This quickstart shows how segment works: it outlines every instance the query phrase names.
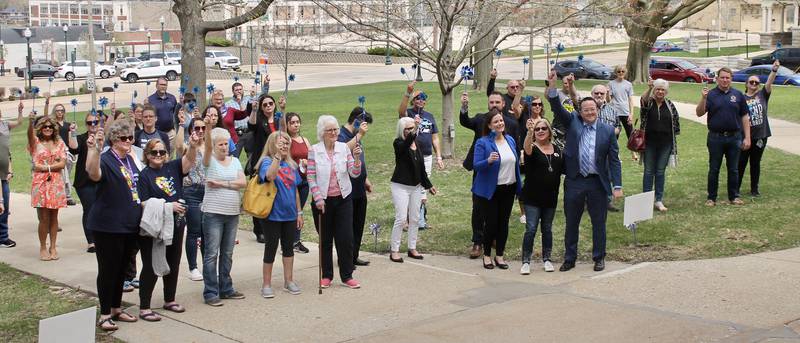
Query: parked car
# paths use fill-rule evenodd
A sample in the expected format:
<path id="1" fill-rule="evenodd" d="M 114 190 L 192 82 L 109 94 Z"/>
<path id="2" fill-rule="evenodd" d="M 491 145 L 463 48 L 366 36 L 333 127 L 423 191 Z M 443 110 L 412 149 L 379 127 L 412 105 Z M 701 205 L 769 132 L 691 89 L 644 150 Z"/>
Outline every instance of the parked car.
<path id="1" fill-rule="evenodd" d="M 44 64 L 39 63 L 31 65 L 31 78 L 42 77 L 47 77 L 52 76 L 56 73 L 56 68 L 48 64 Z M 16 73 L 18 77 L 25 78 L 27 72 L 27 68 L 23 67 L 17 69 Z"/>
<path id="2" fill-rule="evenodd" d="M 613 70 L 609 67 L 590 59 L 583 59 L 581 60 L 563 60 L 555 64 L 555 69 L 559 77 L 563 77 L 573 73 L 577 79 L 578 78 L 611 79 L 613 75 Z"/>
<path id="3" fill-rule="evenodd" d="M 73 62 L 66 62 L 58 67 L 54 76 L 58 78 L 63 77 L 69 81 L 79 78 L 87 77 L 90 73 L 90 61 L 86 60 L 77 60 Z M 95 76 L 98 76 L 102 78 L 108 78 L 117 74 L 116 70 L 113 66 L 103 65 L 95 63 Z"/>
<path id="4" fill-rule="evenodd" d="M 767 55 L 752 58 L 751 62 L 751 66 L 760 65 L 771 65 L 776 59 L 779 60 L 781 65 L 791 70 L 796 71 L 800 68 L 800 48 L 781 48 L 775 50 Z"/>
<path id="5" fill-rule="evenodd" d="M 653 59 L 649 67 L 649 74 L 651 78 L 656 79 L 660 78 L 669 81 L 700 83 L 700 82 L 713 83 L 715 75 L 712 71 L 700 67 L 688 61 L 681 59 Z"/>
<path id="6" fill-rule="evenodd" d="M 736 71 L 733 74 L 733 81 L 738 82 L 746 82 L 749 77 L 753 75 L 757 76 L 762 84 L 766 82 L 773 66 L 769 65 L 759 65 L 757 66 L 753 66 Z M 774 84 L 779 85 L 787 85 L 800 86 L 800 75 L 785 67 L 781 66 L 778 70 Z"/>
<path id="7" fill-rule="evenodd" d="M 216 50 L 205 51 L 205 63 L 206 67 L 214 67 L 220 69 L 229 69 L 239 70 L 241 65 L 240 63 L 240 59 L 226 51 Z"/>
<path id="8" fill-rule="evenodd" d="M 117 58 L 114 62 L 113 66 L 117 69 L 122 69 L 135 66 L 142 62 L 139 58 L 133 57 L 125 57 L 123 58 Z"/>
<path id="9" fill-rule="evenodd" d="M 181 52 L 153 52 L 149 53 L 143 52 L 139 58 L 142 62 L 143 61 L 154 59 L 168 59 L 174 62 L 180 63 L 181 57 Z"/>
<path id="10" fill-rule="evenodd" d="M 168 59 L 164 60 L 160 59 L 150 59 L 152 60 L 145 61 L 134 67 L 122 69 L 119 75 L 120 79 L 133 83 L 140 79 L 153 78 L 157 78 L 163 76 L 172 81 L 176 80 L 181 73 L 181 66 L 180 64 Z"/>
<path id="11" fill-rule="evenodd" d="M 651 49 L 651 52 L 656 53 L 662 52 L 683 51 L 681 47 L 676 44 L 669 41 L 656 41 Z"/>

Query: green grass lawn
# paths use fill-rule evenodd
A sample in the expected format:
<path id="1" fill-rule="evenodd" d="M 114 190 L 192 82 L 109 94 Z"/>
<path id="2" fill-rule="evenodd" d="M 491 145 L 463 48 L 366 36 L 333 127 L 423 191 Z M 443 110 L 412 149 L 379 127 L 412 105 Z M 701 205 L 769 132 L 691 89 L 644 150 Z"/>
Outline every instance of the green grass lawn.
<path id="1" fill-rule="evenodd" d="M 614 260 L 631 261 L 687 259 L 735 255 L 797 246 L 800 241 L 800 232 L 787 224 L 793 222 L 800 207 L 792 190 L 800 188 L 800 180 L 793 176 L 800 167 L 800 159 L 769 148 L 765 155 L 761 191 L 764 195 L 757 199 L 746 199 L 748 205 L 739 207 L 724 205 L 709 209 L 702 206 L 706 196 L 707 152 L 705 146 L 706 129 L 698 124 L 683 120 L 683 134 L 678 138 L 681 168 L 668 170 L 665 203 L 671 211 L 641 225 L 638 238 L 645 247 L 632 247 L 631 233 L 622 227 L 622 213 L 610 213 L 608 221 L 608 256 Z M 358 95 L 366 96 L 366 108 L 375 116 L 375 123 L 363 141 L 370 178 L 376 189 L 369 197 L 367 224 L 378 222 L 381 226 L 377 248 L 381 252 L 386 252 L 394 214 L 389 187 L 389 180 L 394 168 L 392 147 L 397 119 L 396 109 L 407 82 L 396 81 L 372 84 L 290 92 L 287 110 L 299 112 L 304 119 L 303 132 L 312 142 L 316 142 L 315 127 L 317 117 L 322 114 L 334 114 L 341 122 L 357 103 Z M 471 174 L 460 166 L 472 139 L 472 132 L 456 125 L 455 159 L 448 160 L 446 170 L 435 170 L 431 179 L 441 194 L 430 197 L 428 220 L 433 229 L 421 232 L 419 250 L 424 253 L 464 254 L 470 242 Z M 12 183 L 13 191 L 30 192 L 29 161 L 23 150 L 24 131 L 22 127 L 13 132 L 14 168 L 19 172 Z M 632 162 L 629 152 L 622 150 L 624 192 L 629 195 L 641 192 L 643 167 Z M 523 225 L 518 222 L 519 210 L 515 207 L 512 215 L 507 256 L 517 260 L 520 256 Z M 563 254 L 564 215 L 560 203 L 554 226 L 554 258 L 559 261 Z M 429 94 L 428 108 L 441 121 L 441 97 L 436 83 L 421 83 L 421 87 Z M 587 259 L 591 243 L 588 217 L 584 217 L 580 249 L 582 259 Z M 470 92 L 472 113 L 485 111 L 486 99 L 484 92 Z M 700 93 L 696 85 L 675 85 L 670 96 L 674 98 L 683 91 Z M 373 237 L 367 232 L 364 237 L 363 250 L 374 250 Z M 308 225 L 303 238 L 310 241 L 315 240 L 313 228 Z M 240 226 L 249 230 L 252 220 L 243 217 Z M 779 112 L 777 103 L 776 98 L 771 105 L 772 113 Z M 589 81 L 578 81 L 581 88 L 590 85 Z M 306 211 L 306 222 L 311 224 L 310 211 Z M 721 185 L 721 198 L 725 197 L 724 185 Z M 746 180 L 743 190 L 749 190 Z M 537 242 L 536 251 L 541 251 Z"/>
<path id="2" fill-rule="evenodd" d="M 739 46 L 721 47 L 722 48 L 713 47 L 706 49 L 703 43 L 697 54 L 686 51 L 662 52 L 651 54 L 655 57 L 659 56 L 682 57 L 710 57 L 727 56 L 744 54 L 748 51 L 751 53 L 760 51 L 762 50 L 759 45 L 749 45 L 749 51 L 748 46 L 744 45 Z"/>
<path id="3" fill-rule="evenodd" d="M 39 320 L 89 307 L 96 306 L 97 301 L 84 293 L 52 282 L 35 275 L 27 274 L 16 270 L 3 263 L 0 263 L 0 319 L 0 342 L 35 342 L 38 335 L 38 324 Z M 118 342 L 114 337 L 98 331 L 95 338 L 97 342 Z"/>

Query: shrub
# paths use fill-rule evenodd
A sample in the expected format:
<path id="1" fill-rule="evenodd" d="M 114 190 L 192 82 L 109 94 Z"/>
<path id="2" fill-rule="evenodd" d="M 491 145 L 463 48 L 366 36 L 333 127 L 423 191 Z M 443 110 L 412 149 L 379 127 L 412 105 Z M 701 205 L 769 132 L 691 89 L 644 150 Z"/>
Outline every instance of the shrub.
<path id="1" fill-rule="evenodd" d="M 378 47 L 374 47 L 368 48 L 367 53 L 369 55 L 378 55 L 385 56 L 386 52 L 386 50 L 385 46 L 382 46 Z M 399 57 L 408 57 L 409 55 L 407 52 L 396 48 L 390 48 L 390 56 Z"/>
<path id="2" fill-rule="evenodd" d="M 205 41 L 207 46 L 228 47 L 233 46 L 234 42 L 223 37 L 207 37 Z"/>

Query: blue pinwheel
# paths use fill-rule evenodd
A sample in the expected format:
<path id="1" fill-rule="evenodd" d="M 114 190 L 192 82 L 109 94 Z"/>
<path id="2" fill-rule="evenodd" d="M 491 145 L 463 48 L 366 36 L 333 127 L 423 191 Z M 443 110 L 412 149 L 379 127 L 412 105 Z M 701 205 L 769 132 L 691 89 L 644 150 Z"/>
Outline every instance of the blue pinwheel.
<path id="1" fill-rule="evenodd" d="M 184 82 L 187 83 L 188 83 L 188 82 L 190 79 L 189 75 L 184 75 L 183 78 Z"/>
<path id="2" fill-rule="evenodd" d="M 212 94 L 214 92 L 215 88 L 216 87 L 212 84 L 208 84 L 206 88 L 206 91 L 210 94 Z"/>
<path id="3" fill-rule="evenodd" d="M 289 74 L 287 78 L 287 81 L 285 85 L 284 96 L 286 96 L 288 92 L 289 87 L 289 83 L 295 81 L 296 79 L 295 74 Z"/>
<path id="4" fill-rule="evenodd" d="M 234 82 L 238 82 L 239 80 L 239 76 L 237 75 L 236 74 L 233 78 Z"/>
<path id="5" fill-rule="evenodd" d="M 581 61 L 585 60 L 584 59 L 584 55 L 582 54 L 581 54 L 578 56 L 578 60 Z"/>
<path id="6" fill-rule="evenodd" d="M 400 73 L 406 77 L 409 82 L 410 80 L 410 79 L 404 67 L 401 67 L 400 69 Z"/>
<path id="7" fill-rule="evenodd" d="M 109 102 L 107 97 L 103 96 L 98 101 L 99 106 L 104 110 L 108 103 Z"/>
<path id="8" fill-rule="evenodd" d="M 365 114 L 366 110 L 365 109 L 366 97 L 364 96 L 359 96 L 358 99 L 359 106 L 361 109 L 361 113 L 355 118 L 354 122 L 354 126 L 355 130 L 359 130 L 362 122 L 363 122 L 365 118 Z"/>
<path id="9" fill-rule="evenodd" d="M 466 94 L 467 90 L 468 80 L 473 79 L 474 77 L 474 69 L 469 66 L 463 66 L 460 71 L 460 75 L 461 77 L 464 81 L 464 85 L 465 89 L 464 91 Z"/>
<path id="10" fill-rule="evenodd" d="M 190 113 L 194 112 L 194 111 L 196 107 L 196 103 L 195 101 L 191 101 L 187 106 L 188 112 Z"/>
<path id="11" fill-rule="evenodd" d="M 35 102 L 36 98 L 40 91 L 39 87 L 35 86 L 34 85 L 31 89 L 31 93 L 33 94 L 33 99 L 32 108 L 35 112 Z"/>
<path id="12" fill-rule="evenodd" d="M 146 81 L 145 83 L 146 87 L 146 91 L 145 94 L 149 94 L 149 86 L 151 82 L 150 81 Z"/>
<path id="13" fill-rule="evenodd" d="M 529 106 L 530 106 L 533 100 L 533 97 L 529 95 L 523 98 L 523 102 Z"/>
<path id="14" fill-rule="evenodd" d="M 296 77 L 295 78 L 295 74 L 290 74 L 288 78 L 289 81 L 291 82 L 295 81 Z"/>
<path id="15" fill-rule="evenodd" d="M 412 64 L 411 68 L 412 70 L 416 70 L 418 66 L 416 65 L 418 64 Z"/>
<path id="16" fill-rule="evenodd" d="M 116 93 L 116 91 L 119 87 L 119 84 L 116 82 L 114 82 L 112 86 L 112 92 L 113 102 L 116 103 L 115 97 Z"/>
<path id="17" fill-rule="evenodd" d="M 416 98 L 420 100 L 426 101 L 427 99 L 428 98 L 426 93 L 422 92 L 420 92 L 417 96 Z"/>
<path id="18" fill-rule="evenodd" d="M 552 65 L 556 64 L 555 63 L 555 61 L 553 60 L 549 60 L 549 64 Z"/>
<path id="19" fill-rule="evenodd" d="M 779 49 L 783 48 L 782 47 L 782 43 L 780 42 L 779 42 L 776 44 L 776 48 Z"/>
<path id="20" fill-rule="evenodd" d="M 192 89 L 192 93 L 195 95 L 197 95 L 200 91 L 198 86 L 194 86 Z"/>
<path id="21" fill-rule="evenodd" d="M 496 69 L 499 62 L 500 57 L 502 54 L 502 50 L 498 49 L 495 52 L 495 59 L 493 68 Z"/>
<path id="22" fill-rule="evenodd" d="M 525 71 L 525 70 L 527 66 L 530 62 L 530 61 L 529 57 L 524 57 L 522 61 L 523 62 L 522 79 L 524 79 Z"/>
<path id="23" fill-rule="evenodd" d="M 48 82 L 52 83 L 54 81 L 54 77 L 50 76 L 49 78 L 48 76 Z"/>
<path id="24" fill-rule="evenodd" d="M 181 97 L 185 94 L 187 90 L 185 86 L 180 86 L 179 89 L 179 93 Z"/>
<path id="25" fill-rule="evenodd" d="M 280 121 L 283 115 L 282 112 L 279 111 L 274 113 L 274 119 L 275 125 L 277 130 L 280 130 Z"/>
<path id="26" fill-rule="evenodd" d="M 75 121 L 76 115 L 76 108 L 78 104 L 78 103 L 77 99 L 73 98 L 70 102 L 71 105 L 73 110 L 73 121 Z"/>
<path id="27" fill-rule="evenodd" d="M 52 94 L 52 90 L 51 92 L 52 86 L 52 82 L 54 81 L 54 77 L 53 76 L 49 76 L 48 79 L 48 94 Z"/>
<path id="28" fill-rule="evenodd" d="M 557 64 L 561 51 L 562 53 L 565 49 L 565 47 L 562 42 L 561 44 L 560 41 L 556 46 L 557 55 L 555 60 Z"/>

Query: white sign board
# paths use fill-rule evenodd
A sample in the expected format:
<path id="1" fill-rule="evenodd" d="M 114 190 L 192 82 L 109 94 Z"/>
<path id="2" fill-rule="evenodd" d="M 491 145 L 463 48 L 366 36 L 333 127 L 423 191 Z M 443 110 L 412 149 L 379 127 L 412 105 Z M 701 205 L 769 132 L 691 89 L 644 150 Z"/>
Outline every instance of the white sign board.
<path id="1" fill-rule="evenodd" d="M 87 90 L 92 91 L 94 91 L 96 86 L 95 81 L 93 78 L 88 78 L 86 81 Z"/>
<path id="2" fill-rule="evenodd" d="M 632 224 L 645 220 L 653 219 L 654 199 L 654 191 L 649 191 L 651 192 L 642 193 L 629 196 L 625 198 L 624 207 L 624 225 L 627 227 Z"/>
<path id="3" fill-rule="evenodd" d="M 91 307 L 85 309 L 76 311 L 53 317 L 40 320 L 39 322 L 38 343 L 67 342 L 74 343 L 95 342 L 95 329 L 96 307 Z"/>

